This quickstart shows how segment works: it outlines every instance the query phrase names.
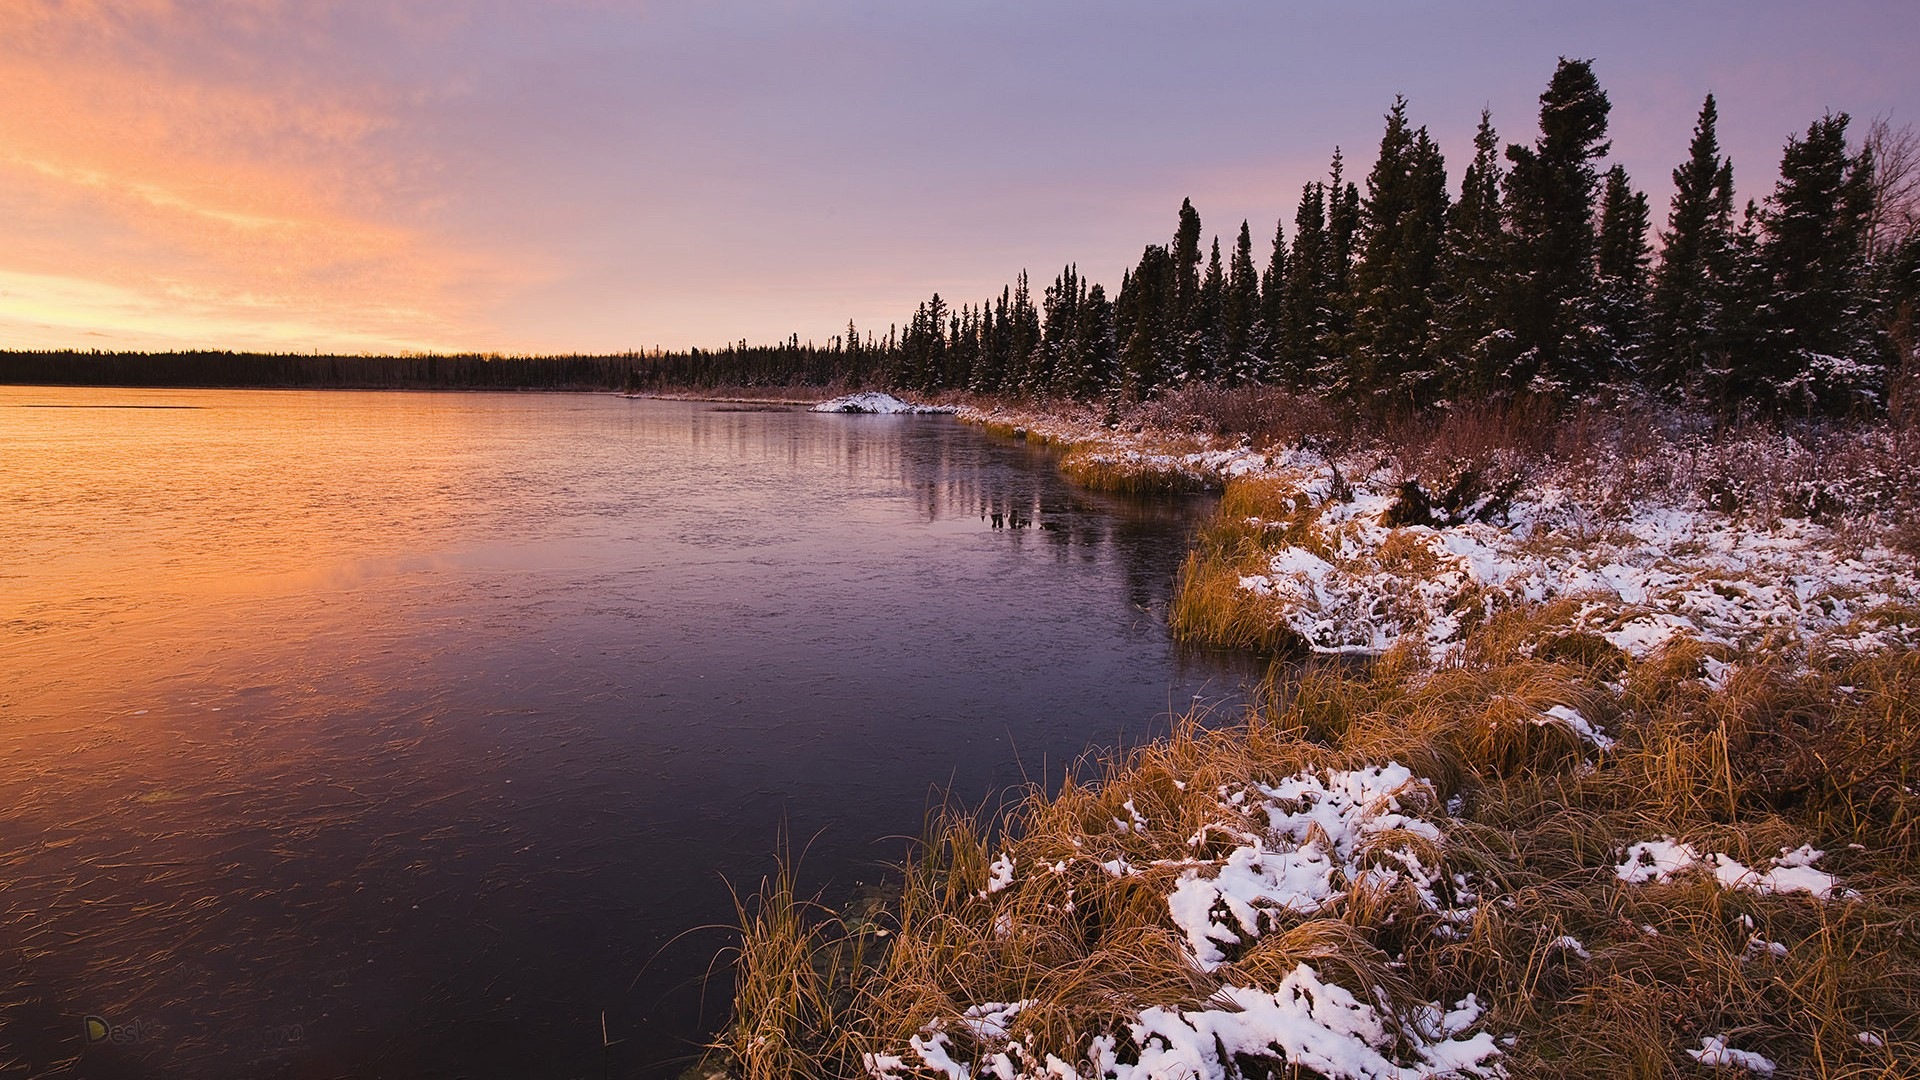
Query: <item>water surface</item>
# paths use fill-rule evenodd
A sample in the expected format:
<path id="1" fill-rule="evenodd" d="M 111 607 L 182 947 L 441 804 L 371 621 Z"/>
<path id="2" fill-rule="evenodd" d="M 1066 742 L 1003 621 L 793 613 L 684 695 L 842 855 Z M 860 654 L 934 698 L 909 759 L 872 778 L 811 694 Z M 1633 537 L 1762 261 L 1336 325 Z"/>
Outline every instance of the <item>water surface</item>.
<path id="1" fill-rule="evenodd" d="M 528 1077 L 672 1075 L 725 1015 L 725 971 L 701 989 L 731 915 L 729 886 L 751 891 L 784 834 L 807 846 L 803 880 L 841 895 L 899 856 L 938 791 L 973 805 L 1012 785 L 1051 778 L 1087 747 L 1147 739 L 1195 697 L 1231 694 L 1243 673 L 1172 646 L 1164 604 L 1200 506 L 1090 495 L 1067 487 L 1040 450 L 937 417 L 840 416 L 586 395 L 0 389 L 0 1072 L 93 1077 Z"/>

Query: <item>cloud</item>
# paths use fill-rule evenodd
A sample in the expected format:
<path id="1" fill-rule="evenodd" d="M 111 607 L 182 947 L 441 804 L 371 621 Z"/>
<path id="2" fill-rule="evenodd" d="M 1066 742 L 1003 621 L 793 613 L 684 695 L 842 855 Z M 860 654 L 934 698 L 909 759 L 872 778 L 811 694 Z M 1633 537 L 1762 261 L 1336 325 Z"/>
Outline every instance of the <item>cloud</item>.
<path id="1" fill-rule="evenodd" d="M 140 341 L 143 326 L 158 340 L 227 344 L 236 331 L 260 346 L 378 349 L 460 345 L 490 332 L 481 316 L 485 291 L 529 274 L 435 232 L 436 160 L 431 145 L 407 139 L 408 112 L 441 90 L 374 71 L 349 45 L 371 31 L 431 37 L 430 21 L 345 27 L 337 5 L 256 0 L 186 5 L 160 0 L 56 3 L 15 1 L 0 6 L 10 36 L 0 52 L 0 259 L 14 290 L 12 318 L 29 319 L 21 305 L 38 302 L 59 316 L 44 321 Z"/>

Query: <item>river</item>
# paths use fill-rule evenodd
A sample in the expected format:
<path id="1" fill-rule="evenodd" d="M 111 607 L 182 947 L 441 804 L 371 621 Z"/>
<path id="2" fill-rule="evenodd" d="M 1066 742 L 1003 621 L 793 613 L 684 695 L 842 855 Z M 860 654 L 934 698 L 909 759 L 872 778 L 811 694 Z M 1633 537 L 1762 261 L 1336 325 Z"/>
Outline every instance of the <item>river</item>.
<path id="1" fill-rule="evenodd" d="M 788 837 L 806 889 L 836 897 L 879 880 L 940 797 L 978 808 L 1023 783 L 1055 783 L 1083 750 L 1150 739 L 1196 701 L 1231 700 L 1249 672 L 1227 659 L 1177 649 L 1164 622 L 1172 581 L 1206 501 L 1090 495 L 1063 482 L 1045 451 L 938 416 L 856 416 L 595 395 L 0 388 L 0 1071 L 83 1077 L 671 1077 L 725 1017 L 731 890 L 750 894 Z"/>

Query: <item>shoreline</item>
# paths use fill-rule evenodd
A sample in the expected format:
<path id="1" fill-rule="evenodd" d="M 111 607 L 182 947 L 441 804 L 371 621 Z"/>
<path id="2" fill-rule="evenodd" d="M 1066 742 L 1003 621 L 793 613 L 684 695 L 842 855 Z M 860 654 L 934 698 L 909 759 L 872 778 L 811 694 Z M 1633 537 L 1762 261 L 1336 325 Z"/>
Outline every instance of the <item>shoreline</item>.
<path id="1" fill-rule="evenodd" d="M 1309 659 L 1298 684 L 1268 686 L 1241 723 L 1210 731 L 1193 724 L 1105 765 L 1098 779 L 1027 799 L 1000 818 L 942 820 L 882 911 L 806 917 L 786 881 L 745 909 L 741 990 L 719 1067 L 733 1075 L 1157 1076 L 1177 1067 L 1206 1076 L 1308 1063 L 1326 1077 L 1573 1075 L 1740 1065 L 1764 1074 L 1888 1076 L 1920 1056 L 1920 804 L 1906 766 L 1920 754 L 1920 593 L 1910 500 L 1887 504 L 1876 479 L 1911 474 L 1912 434 L 1870 424 L 1825 433 L 1644 431 L 1627 411 L 1551 444 L 1464 430 L 1340 440 L 1303 424 L 1281 438 L 1111 417 L 962 402 L 961 420 L 1062 448 L 1062 471 L 1119 490 L 1181 478 L 1226 489 L 1182 574 L 1173 622 L 1179 638 Z"/>

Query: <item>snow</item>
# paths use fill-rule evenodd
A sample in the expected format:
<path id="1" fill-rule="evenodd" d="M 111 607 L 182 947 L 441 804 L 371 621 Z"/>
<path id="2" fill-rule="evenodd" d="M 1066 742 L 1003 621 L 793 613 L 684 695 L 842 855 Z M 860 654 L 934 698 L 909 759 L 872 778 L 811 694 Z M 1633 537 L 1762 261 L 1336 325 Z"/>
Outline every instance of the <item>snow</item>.
<path id="1" fill-rule="evenodd" d="M 1563 949 L 1573 954 L 1583 960 L 1592 960 L 1592 955 L 1577 938 L 1569 935 L 1562 935 L 1549 942 L 1548 950 Z"/>
<path id="2" fill-rule="evenodd" d="M 1622 863 L 1616 867 L 1616 879 L 1626 883 L 1665 883 L 1680 873 L 1697 867 L 1708 870 L 1722 888 L 1742 889 L 1761 894 L 1806 893 L 1818 899 L 1848 898 L 1856 894 L 1838 887 L 1836 876 L 1814 869 L 1812 864 L 1825 854 L 1807 844 L 1797 849 L 1785 849 L 1768 869 L 1753 869 L 1724 854 L 1701 855 L 1693 846 L 1668 838 L 1631 844 Z"/>
<path id="3" fill-rule="evenodd" d="M 1609 750 L 1616 746 L 1616 741 L 1602 732 L 1579 712 L 1567 706 L 1555 705 L 1545 710 L 1541 717 L 1532 721 L 1539 725 L 1556 724 L 1564 726 L 1598 749 Z"/>
<path id="4" fill-rule="evenodd" d="M 1418 1078 L 1492 1078 L 1506 1075 L 1493 1034 L 1469 1031 L 1481 1021 L 1484 1009 L 1471 994 L 1451 1005 L 1430 1001 L 1395 1011 L 1384 997 L 1373 1003 L 1300 963 L 1271 990 L 1241 984 L 1224 951 L 1276 928 L 1281 917 L 1316 913 L 1359 887 L 1408 891 L 1449 922 L 1470 921 L 1478 907 L 1468 877 L 1425 864 L 1416 848 L 1429 852 L 1443 848 L 1445 833 L 1424 811 L 1438 801 L 1432 784 L 1396 762 L 1355 769 L 1307 769 L 1272 783 L 1228 784 L 1216 789 L 1219 818 L 1195 832 L 1196 848 L 1210 835 L 1232 838 L 1237 845 L 1217 859 L 1156 860 L 1152 866 L 1182 868 L 1167 902 L 1170 920 L 1186 939 L 1195 969 L 1223 980 L 1201 1007 L 1150 1006 L 1122 1024 L 1138 1061 L 1119 1061 L 1117 1029 L 1082 1034 L 1086 1057 L 1075 1064 L 1050 1055 L 1041 1061 L 1015 1033 L 1031 1001 L 991 1002 L 968 1007 L 956 1021 L 934 1021 L 911 1038 L 905 1055 L 867 1054 L 865 1068 L 877 1080 L 898 1080 L 930 1072 L 950 1078 L 1149 1080 L 1189 1076 L 1221 1080 L 1241 1074 L 1236 1055 L 1275 1062 L 1333 1080 L 1414 1080 Z M 1004 853 L 994 860 L 985 897 L 1013 883 L 1014 860 Z M 1113 824 L 1129 834 L 1146 822 L 1131 799 Z M 964 1059 L 949 1038 L 949 1024 L 971 1036 L 972 1058 Z M 1140 873 L 1123 858 L 1099 864 L 1115 877 Z"/>
<path id="5" fill-rule="evenodd" d="M 1285 546 L 1271 552 L 1258 572 L 1241 574 L 1238 587 L 1271 605 L 1275 617 L 1317 652 L 1375 654 L 1412 640 L 1442 655 L 1465 635 L 1463 612 L 1566 599 L 1582 601 L 1575 628 L 1597 634 L 1632 657 L 1646 657 L 1679 637 L 1738 648 L 1784 639 L 1852 651 L 1920 645 L 1915 628 L 1871 613 L 1920 602 L 1920 578 L 1912 559 L 1881 546 L 1845 552 L 1833 530 L 1805 520 L 1745 521 L 1688 501 L 1647 499 L 1596 511 L 1562 488 L 1545 487 L 1517 496 L 1503 524 L 1471 521 L 1446 527 L 1388 526 L 1383 520 L 1396 501 L 1397 475 L 1384 469 L 1355 483 L 1346 502 L 1334 500 L 1334 466 L 1298 451 L 1260 472 L 1292 486 L 1296 499 L 1311 507 L 1315 547 Z M 1723 683 L 1728 666 L 1717 660 L 1707 668 L 1710 682 Z"/>
<path id="6" fill-rule="evenodd" d="M 940 413 L 953 413 L 958 410 L 950 406 L 922 406 L 909 403 L 891 395 L 880 392 L 862 392 L 824 401 L 812 406 L 811 411 L 826 413 L 907 414 Z"/>
<path id="7" fill-rule="evenodd" d="M 1221 809 L 1254 818 L 1265 830 L 1213 862 L 1184 872 L 1167 901 L 1172 922 L 1184 934 L 1196 968 L 1214 972 L 1227 961 L 1226 949 L 1260 936 L 1283 915 L 1311 915 L 1344 898 L 1355 882 L 1387 890 L 1409 884 L 1427 906 L 1461 920 L 1472 917 L 1472 892 L 1459 890 L 1464 907 L 1450 907 L 1441 899 L 1444 879 L 1439 867 L 1427 867 L 1407 843 L 1368 843 L 1382 834 L 1421 838 L 1437 846 L 1444 838 L 1436 824 L 1408 812 L 1401 799 L 1431 800 L 1433 787 L 1402 765 L 1391 764 L 1354 770 L 1303 771 L 1274 785 L 1252 784 L 1253 801 L 1244 790 L 1221 798 Z M 1232 836 L 1237 830 L 1223 823 L 1218 828 Z"/>
<path id="8" fill-rule="evenodd" d="M 1636 843 L 1627 848 L 1625 860 L 1616 867 L 1616 879 L 1629 884 L 1649 882 L 1664 884 L 1676 874 L 1697 865 L 1699 861 L 1698 852 L 1690 845 L 1678 843 L 1670 838 Z"/>
<path id="9" fill-rule="evenodd" d="M 1213 998 L 1220 1008 L 1183 1009 L 1153 1005 L 1125 1027 L 1138 1053 L 1137 1063 L 1120 1062 L 1114 1035 L 1099 1035 L 1088 1040 L 1085 1071 L 1050 1054 L 1042 1063 L 1009 1031 L 1013 1018 L 1031 1002 L 985 1004 L 968 1009 L 964 1023 L 982 1046 L 978 1076 L 1005 1080 L 1102 1078 L 1106 1080 L 1165 1080 L 1174 1076 L 1223 1080 L 1241 1073 L 1235 1056 L 1282 1062 L 1332 1080 L 1415 1080 L 1419 1078 L 1492 1078 L 1504 1075 L 1494 1037 L 1486 1032 L 1466 1034 L 1484 1012 L 1472 994 L 1449 1008 L 1430 1003 L 1411 1017 L 1395 1018 L 1341 986 L 1323 980 L 1312 966 L 1297 965 L 1273 991 L 1234 985 L 1223 986 Z M 973 1077 L 973 1066 L 956 1058 L 938 1021 L 908 1041 L 923 1067 L 957 1080 Z M 867 1054 L 863 1062 L 875 1080 L 899 1080 L 915 1070 L 900 1056 Z"/>
<path id="10" fill-rule="evenodd" d="M 1721 1036 L 1704 1036 L 1700 1050 L 1686 1050 L 1687 1054 L 1703 1065 L 1716 1068 L 1731 1067 L 1745 1070 L 1756 1075 L 1771 1076 L 1776 1070 L 1776 1064 L 1761 1054 L 1730 1048 Z"/>

